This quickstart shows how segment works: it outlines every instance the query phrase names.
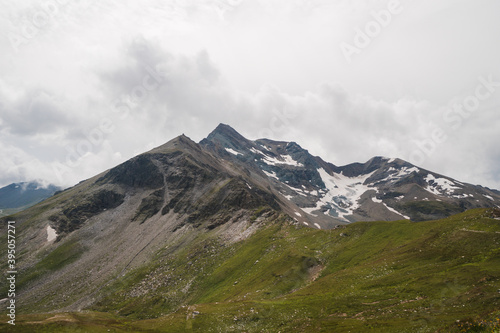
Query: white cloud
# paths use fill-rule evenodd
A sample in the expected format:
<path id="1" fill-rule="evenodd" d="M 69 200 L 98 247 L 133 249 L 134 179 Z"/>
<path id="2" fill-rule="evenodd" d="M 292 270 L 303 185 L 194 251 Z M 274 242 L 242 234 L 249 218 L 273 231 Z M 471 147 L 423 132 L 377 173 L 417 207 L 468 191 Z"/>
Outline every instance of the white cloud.
<path id="1" fill-rule="evenodd" d="M 0 184 L 40 178 L 67 185 L 92 176 L 154 146 L 183 133 L 199 141 L 221 122 L 228 123 L 252 140 L 261 137 L 294 141 L 336 165 L 365 161 L 377 154 L 408 159 L 422 142 L 429 139 L 437 126 L 449 137 L 424 159 L 421 166 L 466 181 L 500 188 L 498 111 L 500 88 L 455 130 L 442 118 L 449 105 L 473 93 L 479 76 L 500 78 L 500 48 L 490 40 L 500 27 L 494 13 L 498 12 L 498 3 L 487 0 L 481 6 L 467 2 L 443 1 L 438 7 L 428 0 L 415 3 L 401 1 L 404 10 L 351 65 L 347 65 L 339 49 L 339 42 L 353 37 L 355 27 L 364 25 L 371 17 L 370 11 L 386 8 L 387 1 L 248 1 L 210 0 L 202 1 L 94 1 L 88 0 L 57 7 L 57 13 L 31 38 L 24 37 L 16 53 L 9 38 L 27 28 L 34 15 L 44 9 L 38 2 L 8 3 L 0 15 L 0 29 L 6 32 L 0 44 L 0 148 L 4 161 L 0 168 Z M 68 165 L 68 160 L 74 164 L 60 179 L 53 165 Z"/>

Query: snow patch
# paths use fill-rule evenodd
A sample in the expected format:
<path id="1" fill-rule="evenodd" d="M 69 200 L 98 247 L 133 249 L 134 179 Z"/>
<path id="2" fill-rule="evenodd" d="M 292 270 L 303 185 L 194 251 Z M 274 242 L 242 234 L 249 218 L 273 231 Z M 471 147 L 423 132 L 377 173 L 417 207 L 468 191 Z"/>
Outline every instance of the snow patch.
<path id="1" fill-rule="evenodd" d="M 230 148 L 225 148 L 226 151 L 236 156 L 239 155 L 243 155 L 243 154 L 234 150 Z"/>
<path id="2" fill-rule="evenodd" d="M 485 197 L 490 200 L 494 201 L 494 198 L 488 195 L 482 195 Z"/>
<path id="3" fill-rule="evenodd" d="M 307 197 L 310 192 L 302 190 L 303 189 L 293 187 L 287 184 L 288 182 L 287 180 L 285 183 L 281 183 L 283 184 L 289 188 L 296 193 L 303 196 Z"/>
<path id="4" fill-rule="evenodd" d="M 318 210 L 318 208 L 316 207 L 308 207 L 306 208 L 301 208 L 302 210 L 303 211 L 308 214 L 314 217 L 318 217 L 318 215 L 311 213 L 314 211 Z"/>
<path id="5" fill-rule="evenodd" d="M 380 182 L 387 181 L 395 181 L 409 175 L 414 172 L 419 173 L 420 169 L 416 167 L 407 168 L 409 167 L 402 167 L 399 171 L 393 167 L 388 168 L 388 172 L 393 172 L 390 174 L 385 178 L 380 181 Z"/>
<path id="6" fill-rule="evenodd" d="M 268 172 L 264 170 L 262 170 L 267 176 L 275 179 L 279 180 L 279 179 L 274 171 Z"/>
<path id="7" fill-rule="evenodd" d="M 408 174 L 411 174 L 413 172 L 419 173 L 418 172 L 421 170 L 416 167 L 413 167 L 406 170 L 407 175 Z M 403 169 L 405 169 L 404 167 Z"/>
<path id="8" fill-rule="evenodd" d="M 252 147 L 250 150 L 252 152 L 256 154 L 258 154 L 262 155 L 262 152 L 261 152 L 256 149 Z"/>
<path id="9" fill-rule="evenodd" d="M 57 238 L 57 234 L 55 230 L 49 224 L 46 229 L 47 235 L 47 241 L 50 242 L 56 239 Z"/>
<path id="10" fill-rule="evenodd" d="M 428 184 L 429 185 L 425 188 L 427 191 L 436 195 L 441 195 L 445 194 L 450 195 L 456 190 L 460 190 L 460 186 L 458 188 L 454 182 L 444 178 L 437 178 L 432 175 L 433 174 L 428 174 L 425 178 L 425 180 Z"/>
<path id="11" fill-rule="evenodd" d="M 381 200 L 376 198 L 377 197 L 371 197 L 372 201 L 376 203 L 380 203 L 384 205 L 388 210 L 401 216 L 409 220 L 410 218 L 400 213 L 394 209 L 388 206 Z"/>
<path id="12" fill-rule="evenodd" d="M 279 155 L 279 158 L 275 158 L 267 155 L 263 155 L 263 162 L 269 165 L 278 165 L 282 164 L 294 166 L 299 167 L 303 167 L 304 165 L 296 161 L 289 155 Z"/>
<path id="13" fill-rule="evenodd" d="M 259 144 L 261 147 L 268 151 L 271 151 L 271 149 L 266 146 L 262 144 Z"/>
<path id="14" fill-rule="evenodd" d="M 318 223 L 314 223 L 315 226 L 319 229 L 321 229 L 321 227 Z"/>
<path id="15" fill-rule="evenodd" d="M 398 215 L 399 215 L 408 220 L 410 220 L 410 218 L 409 217 L 404 215 L 397 211 L 393 208 L 388 206 L 384 203 L 382 204 L 390 211 Z"/>
<path id="16" fill-rule="evenodd" d="M 297 212 L 293 212 L 296 213 L 294 214 L 300 217 L 301 217 L 303 216 L 299 213 Z"/>
<path id="17" fill-rule="evenodd" d="M 269 165 L 284 165 L 282 164 L 289 165 L 299 167 L 304 167 L 304 165 L 296 161 L 289 155 L 278 155 L 278 158 L 267 155 L 260 151 L 252 147 L 250 151 L 263 157 L 263 162 Z M 262 146 L 264 148 L 269 151 L 270 150 L 266 147 Z"/>

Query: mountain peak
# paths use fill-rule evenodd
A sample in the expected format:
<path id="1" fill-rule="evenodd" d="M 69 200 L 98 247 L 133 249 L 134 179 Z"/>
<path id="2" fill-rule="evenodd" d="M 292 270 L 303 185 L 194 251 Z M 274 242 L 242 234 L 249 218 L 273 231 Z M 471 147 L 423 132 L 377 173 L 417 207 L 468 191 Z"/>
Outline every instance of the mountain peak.
<path id="1" fill-rule="evenodd" d="M 246 140 L 245 138 L 234 129 L 230 126 L 226 124 L 221 123 L 208 135 L 207 139 L 211 140 L 210 139 L 217 136 L 221 136 L 237 138 L 239 140 Z"/>
<path id="2" fill-rule="evenodd" d="M 251 145 L 250 141 L 245 138 L 230 126 L 226 124 L 220 123 L 207 137 L 200 142 L 203 145 L 217 144 L 222 146 L 226 148 L 230 148 L 235 149 L 252 146 Z"/>
<path id="3" fill-rule="evenodd" d="M 199 145 L 188 137 L 183 134 L 171 140 L 166 143 L 151 150 L 146 153 L 163 153 L 171 151 L 178 150 L 192 149 L 199 150 Z"/>
<path id="4" fill-rule="evenodd" d="M 231 126 L 223 123 L 219 123 L 219 125 L 215 128 L 213 132 L 233 132 L 237 133 Z"/>

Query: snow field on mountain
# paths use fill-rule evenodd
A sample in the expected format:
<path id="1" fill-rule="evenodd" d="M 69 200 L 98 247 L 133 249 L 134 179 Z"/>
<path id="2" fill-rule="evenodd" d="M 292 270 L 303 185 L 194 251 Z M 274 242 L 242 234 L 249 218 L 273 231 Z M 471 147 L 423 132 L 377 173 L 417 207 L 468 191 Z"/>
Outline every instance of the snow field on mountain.
<path id="1" fill-rule="evenodd" d="M 356 177 L 348 177 L 342 174 L 343 173 L 331 175 L 322 168 L 318 168 L 318 172 L 326 188 L 326 192 L 323 197 L 318 200 L 315 207 L 311 208 L 302 208 L 302 210 L 311 215 L 316 216 L 311 212 L 321 209 L 322 207 L 330 205 L 334 207 L 339 217 L 346 220 L 346 216 L 352 215 L 359 206 L 358 202 L 360 198 L 366 191 L 370 190 L 370 187 L 363 184 L 374 172 Z"/>
<path id="2" fill-rule="evenodd" d="M 385 178 L 381 180 L 381 182 L 398 180 L 406 176 L 407 176 L 413 172 L 417 172 L 417 173 L 421 170 L 416 167 L 412 167 L 410 168 L 406 167 L 402 167 L 399 171 L 395 168 L 394 167 L 390 167 L 387 172 L 394 172 L 390 174 Z"/>
<path id="3" fill-rule="evenodd" d="M 432 175 L 433 174 L 428 174 L 425 179 L 425 181 L 429 184 L 425 189 L 431 193 L 438 195 L 446 194 L 451 195 L 455 190 L 459 190 L 461 188 L 454 185 L 457 185 L 453 182 L 447 179 L 443 178 L 437 178 Z"/>
<path id="4" fill-rule="evenodd" d="M 279 158 L 277 158 L 267 155 L 260 151 L 254 148 L 249 149 L 254 153 L 262 156 L 263 158 L 263 162 L 269 165 L 288 165 L 298 167 L 304 167 L 304 165 L 296 161 L 289 155 L 279 155 Z"/>

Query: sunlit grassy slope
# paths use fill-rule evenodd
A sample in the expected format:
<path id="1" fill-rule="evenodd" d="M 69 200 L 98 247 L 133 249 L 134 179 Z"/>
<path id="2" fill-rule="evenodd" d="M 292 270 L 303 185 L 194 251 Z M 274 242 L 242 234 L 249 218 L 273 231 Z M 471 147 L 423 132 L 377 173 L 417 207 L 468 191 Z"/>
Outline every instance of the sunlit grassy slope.
<path id="1" fill-rule="evenodd" d="M 157 254 L 153 262 L 105 287 L 101 292 L 105 295 L 91 311 L 75 313 L 30 314 L 20 315 L 15 329 L 0 323 L 0 331 L 31 332 L 279 332 L 498 332 L 500 309 L 500 222 L 492 210 L 476 209 L 441 220 L 416 223 L 406 221 L 354 223 L 340 229 L 325 231 L 299 227 L 288 223 L 282 218 L 269 223 L 246 240 L 225 246 L 216 235 L 216 230 L 200 234 L 195 241 L 173 243 Z"/>

